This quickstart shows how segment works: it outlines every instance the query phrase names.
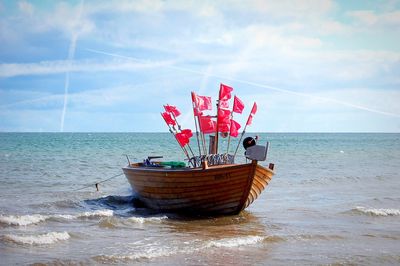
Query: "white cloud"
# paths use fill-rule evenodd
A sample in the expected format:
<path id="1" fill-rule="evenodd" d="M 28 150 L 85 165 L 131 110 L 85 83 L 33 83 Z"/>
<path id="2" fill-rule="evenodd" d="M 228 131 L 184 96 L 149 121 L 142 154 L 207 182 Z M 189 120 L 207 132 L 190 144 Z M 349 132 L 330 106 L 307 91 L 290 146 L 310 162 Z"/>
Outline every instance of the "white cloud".
<path id="1" fill-rule="evenodd" d="M 392 9 L 359 10 L 346 13 L 346 5 L 335 1 L 303 0 L 294 2 L 289 0 L 271 1 L 185 1 L 86 1 L 83 6 L 70 2 L 58 2 L 45 9 L 25 1 L 18 2 L 19 14 L 0 17 L 0 42 L 8 44 L 4 53 L 8 58 L 0 66 L 0 78 L 7 78 L 28 75 L 39 75 L 43 76 L 68 72 L 94 73 L 99 72 L 112 76 L 113 72 L 133 72 L 132 83 L 139 84 L 147 81 L 148 77 L 159 71 L 172 75 L 155 82 L 153 87 L 168 101 L 173 88 L 190 88 L 200 86 L 209 92 L 209 85 L 221 80 L 236 82 L 246 80 L 248 90 L 255 89 L 250 83 L 266 84 L 263 89 L 266 93 L 272 92 L 265 87 L 272 85 L 282 89 L 279 93 L 286 97 L 285 90 L 293 91 L 290 102 L 281 101 L 286 107 L 304 111 L 302 119 L 314 112 L 331 111 L 336 114 L 335 101 L 317 106 L 321 99 L 297 97 L 304 92 L 321 91 L 320 96 L 388 112 L 398 112 L 390 99 L 398 99 L 398 95 L 387 91 L 374 94 L 367 91 L 368 87 L 395 87 L 399 85 L 400 53 L 385 51 L 385 47 L 376 45 L 375 50 L 365 50 L 356 41 L 378 38 L 375 33 L 382 33 L 380 42 L 384 43 L 387 37 L 395 36 L 399 28 L 399 11 Z M 142 91 L 129 84 L 129 73 L 123 81 L 102 79 L 92 86 L 77 86 L 69 96 L 68 112 L 81 108 L 106 108 L 145 99 L 152 87 L 144 86 Z M 18 107 L 26 106 L 30 103 L 35 107 L 53 102 L 60 102 L 59 94 L 21 98 Z M 66 47 L 72 36 L 77 39 L 77 60 L 69 61 L 53 59 L 65 58 L 68 51 Z M 357 98 L 357 93 L 370 95 L 384 99 L 391 104 L 376 104 L 362 97 Z M 89 58 L 99 58 L 99 51 L 89 54 L 85 52 L 91 48 L 105 51 L 100 59 L 84 59 Z M 344 86 L 350 91 L 346 94 L 331 88 Z M 350 93 L 352 86 L 367 88 Z M 350 23 L 340 18 L 346 14 L 352 18 Z M 196 80 L 197 84 L 181 80 L 184 75 L 191 81 Z M 117 55 L 118 53 L 135 57 L 131 58 Z M 35 57 L 24 56 L 32 54 L 26 51 L 33 51 Z M 97 88 L 100 82 L 104 83 L 104 88 Z M 147 57 L 149 61 L 134 59 Z M 265 105 L 273 104 L 266 99 Z M 11 63 L 24 61 L 33 63 Z M 344 109 L 354 110 L 348 105 Z M 49 46 L 45 41 L 49 38 Z"/>
<path id="2" fill-rule="evenodd" d="M 382 13 L 378 14 L 376 11 L 370 10 L 359 10 L 355 11 L 349 12 L 348 13 L 349 16 L 354 18 L 358 23 L 364 26 L 371 27 L 369 26 L 387 27 L 400 27 L 400 11 L 395 11 Z M 398 28 L 396 29 L 399 30 Z"/>
<path id="3" fill-rule="evenodd" d="M 255 124 L 248 130 L 255 131 L 273 131 L 288 132 L 297 131 L 312 132 L 363 131 L 374 132 L 379 131 L 398 132 L 399 127 L 400 108 L 398 104 L 400 97 L 400 92 L 393 90 L 378 91 L 370 88 L 339 88 L 341 89 L 329 90 L 315 93 L 309 93 L 312 97 L 301 95 L 294 95 L 270 91 L 254 90 L 252 95 L 251 93 L 245 97 L 256 99 L 258 106 L 258 112 L 255 118 Z"/>
<path id="4" fill-rule="evenodd" d="M 2 124 L 0 124 L 0 131 L 13 132 L 17 131 L 28 132 L 35 132 L 42 131 L 46 132 L 53 131 L 58 131 L 59 123 L 59 111 L 55 110 L 32 110 L 20 109 L 18 110 L 0 110 L 0 115 L 2 118 Z"/>
<path id="5" fill-rule="evenodd" d="M 335 9 L 335 3 L 330 0 L 300 0 L 294 2 L 290 0 L 271 1 L 259 0 L 255 0 L 253 1 L 236 1 L 235 4 L 229 5 L 240 10 L 245 11 L 250 11 L 255 12 L 274 17 L 278 17 L 311 18 L 317 16 L 323 16 Z"/>
<path id="6" fill-rule="evenodd" d="M 25 36 L 29 34 L 43 33 L 55 30 L 61 32 L 69 39 L 72 34 L 76 34 L 83 35 L 92 32 L 95 26 L 93 21 L 89 18 L 85 12 L 85 7 L 82 2 L 81 4 L 75 5 L 64 2 L 56 3 L 53 8 L 39 9 L 27 1 L 18 1 L 19 14 L 2 18 L 1 24 L 6 28 L 13 28 L 14 30 L 18 30 L 18 35 Z"/>
<path id="7" fill-rule="evenodd" d="M 34 12 L 34 8 L 33 5 L 26 1 L 19 1 L 18 4 L 19 10 L 23 13 L 31 16 L 31 14 L 32 16 Z"/>
<path id="8" fill-rule="evenodd" d="M 15 63 L 11 64 L 0 64 L 0 77 L 12 77 L 24 75 L 42 75 L 64 73 L 68 71 L 73 72 L 86 72 L 109 71 L 134 71 L 140 69 L 145 69 L 163 67 L 171 65 L 173 62 L 169 61 L 147 62 L 136 62 L 132 59 L 116 59 L 114 58 L 106 61 L 92 60 L 75 60 L 71 61 L 67 60 L 47 61 L 36 63 L 23 63 L 19 64 Z"/>

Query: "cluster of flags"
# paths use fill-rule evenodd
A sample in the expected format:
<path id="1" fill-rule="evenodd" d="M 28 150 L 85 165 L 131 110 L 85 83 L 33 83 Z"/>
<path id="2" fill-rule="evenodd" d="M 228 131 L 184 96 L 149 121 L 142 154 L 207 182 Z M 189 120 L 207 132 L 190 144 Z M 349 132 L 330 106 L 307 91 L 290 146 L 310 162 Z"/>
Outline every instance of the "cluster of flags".
<path id="1" fill-rule="evenodd" d="M 219 97 L 217 107 L 217 115 L 208 115 L 204 112 L 212 110 L 212 102 L 211 97 L 198 95 L 192 91 L 192 103 L 196 126 L 196 131 L 199 129 L 200 134 L 216 134 L 221 133 L 221 136 L 238 137 L 241 125 L 232 118 L 234 113 L 242 114 L 245 107 L 241 99 L 235 95 L 233 98 L 233 105 L 231 110 L 229 106 L 229 102 L 232 98 L 232 94 L 233 88 L 224 84 L 220 84 Z M 194 135 L 190 129 L 182 129 L 178 123 L 176 118 L 181 114 L 177 107 L 170 105 L 164 105 L 165 112 L 160 113 L 164 120 L 169 127 L 171 131 L 182 148 L 190 142 L 190 138 Z M 246 123 L 246 126 L 251 125 L 253 117 L 257 111 L 257 105 L 254 103 Z M 197 124 L 199 128 L 197 129 Z"/>
<path id="2" fill-rule="evenodd" d="M 244 108 L 243 102 L 236 96 L 234 96 L 233 107 L 231 111 L 229 108 L 229 101 L 232 97 L 231 93 L 233 90 L 233 88 L 221 83 L 220 88 L 218 106 L 217 115 L 216 120 L 214 116 L 206 115 L 203 114 L 203 111 L 208 110 L 212 110 L 211 97 L 198 95 L 192 92 L 192 99 L 194 111 L 194 115 L 198 117 L 199 122 L 200 132 L 207 134 L 219 132 L 222 133 L 227 133 L 233 137 L 237 137 L 239 134 L 240 125 L 237 121 L 233 120 L 233 113 L 242 113 Z"/>
<path id="3" fill-rule="evenodd" d="M 180 125 L 177 123 L 177 119 L 176 118 L 181 114 L 177 107 L 170 105 L 166 105 L 164 106 L 165 112 L 161 113 L 161 115 L 164 119 L 167 125 L 172 126 L 172 129 L 170 126 L 171 133 L 173 133 L 181 147 L 183 147 L 188 144 L 189 144 L 190 140 L 190 139 L 193 135 L 192 131 L 189 129 L 181 129 Z M 175 128 L 175 126 L 178 126 L 178 129 Z"/>

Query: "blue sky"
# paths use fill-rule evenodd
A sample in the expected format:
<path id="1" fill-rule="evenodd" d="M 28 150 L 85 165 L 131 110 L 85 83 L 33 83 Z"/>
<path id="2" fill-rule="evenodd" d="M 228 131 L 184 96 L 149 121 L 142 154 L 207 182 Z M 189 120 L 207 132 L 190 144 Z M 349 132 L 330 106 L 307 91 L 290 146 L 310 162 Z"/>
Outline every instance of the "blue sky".
<path id="1" fill-rule="evenodd" d="M 326 0 L 272 1 L 160 1 L 0 1 L 0 131 L 41 131 L 160 132 L 168 131 L 160 116 L 162 105 L 167 103 L 177 105 L 183 114 L 179 120 L 184 126 L 193 128 L 190 95 L 191 90 L 216 98 L 220 82 L 233 87 L 246 106 L 243 114 L 234 117 L 240 122 L 245 121 L 254 100 L 259 105 L 258 112 L 249 131 L 276 132 L 400 132 L 400 1 L 332 1 Z"/>

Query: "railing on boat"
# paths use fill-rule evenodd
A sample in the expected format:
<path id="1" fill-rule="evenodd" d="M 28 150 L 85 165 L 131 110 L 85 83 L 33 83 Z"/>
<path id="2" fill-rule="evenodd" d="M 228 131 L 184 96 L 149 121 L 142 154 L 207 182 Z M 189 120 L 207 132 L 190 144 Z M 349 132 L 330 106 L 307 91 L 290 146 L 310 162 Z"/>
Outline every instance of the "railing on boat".
<path id="1" fill-rule="evenodd" d="M 218 165 L 233 164 L 234 164 L 234 156 L 230 154 L 224 153 L 226 154 L 212 154 L 197 156 L 190 158 L 190 163 L 195 167 L 200 167 L 205 163 L 203 162 L 207 162 L 208 166 Z"/>

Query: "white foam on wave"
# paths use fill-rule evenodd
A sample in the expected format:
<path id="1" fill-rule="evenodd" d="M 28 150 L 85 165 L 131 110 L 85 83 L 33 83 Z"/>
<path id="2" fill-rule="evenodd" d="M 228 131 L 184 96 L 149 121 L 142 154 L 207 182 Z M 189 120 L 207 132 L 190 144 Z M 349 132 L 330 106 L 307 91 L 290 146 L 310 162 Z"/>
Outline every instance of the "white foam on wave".
<path id="1" fill-rule="evenodd" d="M 70 236 L 67 232 L 48 232 L 50 233 L 35 235 L 27 235 L 29 236 L 21 235 L 6 235 L 5 234 L 4 239 L 11 241 L 18 244 L 40 245 L 47 245 L 55 243 L 59 241 L 67 240 L 71 237 Z"/>
<path id="2" fill-rule="evenodd" d="M 280 241 L 276 237 L 260 236 L 242 236 L 244 237 L 231 238 L 227 238 L 218 240 L 214 240 L 205 242 L 200 241 L 189 242 L 185 242 L 186 246 L 180 248 L 172 246 L 169 247 L 165 246 L 148 246 L 140 251 L 132 254 L 119 254 L 99 255 L 92 258 L 99 262 L 109 264 L 113 264 L 121 262 L 133 261 L 137 261 L 149 259 L 153 259 L 161 257 L 165 257 L 174 255 L 179 254 L 189 254 L 202 251 L 203 250 L 211 248 L 234 248 L 239 246 L 252 245 L 262 242 L 271 238 L 272 241 Z"/>
<path id="3" fill-rule="evenodd" d="M 114 213 L 113 210 L 98 210 L 90 212 L 85 212 L 77 215 L 77 218 L 90 217 L 108 217 L 113 216 Z"/>
<path id="4" fill-rule="evenodd" d="M 167 257 L 179 253 L 179 251 L 177 250 L 171 250 L 165 249 L 158 247 L 153 247 L 146 250 L 144 251 L 139 253 L 123 255 L 118 254 L 110 255 L 101 255 L 94 257 L 95 260 L 99 262 L 106 263 L 115 263 L 123 261 L 136 261 L 144 259 L 152 259 L 162 257 Z"/>
<path id="5" fill-rule="evenodd" d="M 366 214 L 374 216 L 396 216 L 400 215 L 400 210 L 398 209 L 394 209 L 376 208 L 369 208 L 358 206 L 355 209 L 355 210 L 364 214 Z"/>
<path id="6" fill-rule="evenodd" d="M 0 217 L 0 223 L 5 224 L 11 225 L 24 226 L 32 224 L 35 224 L 44 221 L 49 217 L 45 215 L 36 214 L 32 214 L 34 215 L 8 215 L 10 216 L 2 215 Z"/>
<path id="7" fill-rule="evenodd" d="M 153 223 L 161 222 L 166 219 L 168 219 L 168 217 L 166 216 L 163 216 L 159 217 L 131 217 L 126 220 L 136 223 L 143 224 L 149 222 L 155 222 Z"/>
<path id="8" fill-rule="evenodd" d="M 244 236 L 246 237 L 229 238 L 218 240 L 214 240 L 209 242 L 206 246 L 209 247 L 225 247 L 229 248 L 232 247 L 236 247 L 246 245 L 251 245 L 262 242 L 265 238 L 260 236 Z"/>
<path id="9" fill-rule="evenodd" d="M 22 215 L 0 215 L 0 223 L 5 224 L 17 226 L 25 226 L 39 223 L 51 219 L 62 219 L 71 220 L 80 218 L 103 217 L 108 217 L 113 216 L 114 212 L 111 210 L 95 210 L 97 211 L 85 212 L 73 215 L 67 214 L 60 214 L 44 215 L 40 214 Z"/>

